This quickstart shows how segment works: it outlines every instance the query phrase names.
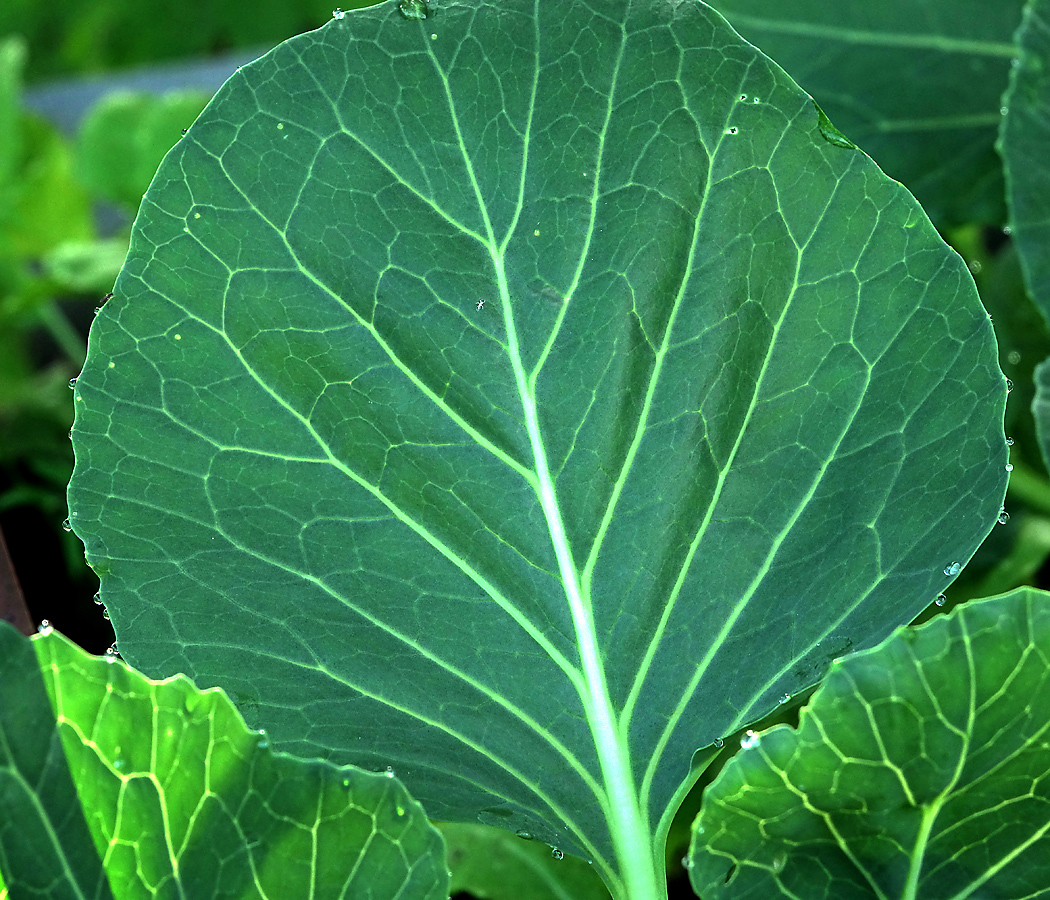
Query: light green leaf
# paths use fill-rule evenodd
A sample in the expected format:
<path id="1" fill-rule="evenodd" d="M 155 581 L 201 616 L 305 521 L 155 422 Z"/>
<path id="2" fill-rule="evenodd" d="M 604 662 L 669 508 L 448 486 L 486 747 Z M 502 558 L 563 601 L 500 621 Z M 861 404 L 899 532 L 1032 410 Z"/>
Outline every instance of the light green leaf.
<path id="1" fill-rule="evenodd" d="M 1010 221 L 1029 292 L 1045 317 L 1050 321 L 1050 234 L 1050 171 L 1046 164 L 1050 147 L 1050 0 L 1029 0 L 1024 12 L 1023 23 L 1017 34 L 1018 64 L 1011 74 L 1010 87 L 1004 99 L 1008 113 L 1002 122 L 1001 147 L 1007 181 Z"/>
<path id="2" fill-rule="evenodd" d="M 53 631 L 27 641 L 5 623 L 0 623 L 0 866 L 14 896 L 146 898 L 177 896 L 190 900 L 279 897 L 283 900 L 358 897 L 440 900 L 449 896 L 442 840 L 396 778 L 337 767 L 321 760 L 302 761 L 271 750 L 266 736 L 248 730 L 227 697 L 219 691 L 200 692 L 184 677 L 152 683 L 114 659 L 93 658 Z"/>
<path id="3" fill-rule="evenodd" d="M 458 823 L 444 823 L 438 826 L 446 843 L 451 876 L 450 893 L 466 892 L 478 900 L 608 900 L 609 894 L 593 867 L 573 856 L 566 856 L 523 833 L 519 835 L 489 826 Z"/>
<path id="4" fill-rule="evenodd" d="M 994 148 L 1000 117 L 1001 98 L 1015 51 L 1010 40 L 1021 18 L 1023 0 L 887 0 L 836 3 L 825 0 L 710 0 L 742 35 L 778 62 L 813 96 L 847 137 L 865 149 L 887 173 L 908 187 L 938 224 L 976 221 L 1004 222 L 1002 169 Z"/>
<path id="5" fill-rule="evenodd" d="M 560 3 L 452 1 L 412 19 L 392 0 L 293 39 L 234 75 L 164 162 L 143 202 L 127 262 L 90 336 L 89 360 L 77 385 L 70 509 L 127 658 L 154 676 L 184 670 L 205 685 L 223 684 L 286 750 L 397 772 L 434 819 L 499 825 L 592 860 L 614 896 L 645 900 L 663 893 L 663 836 L 692 780 L 693 751 L 754 721 L 822 676 L 834 655 L 874 643 L 929 604 L 963 566 L 994 523 L 1005 491 L 1004 378 L 996 366 L 993 334 L 964 263 L 945 246 L 912 197 L 860 152 L 831 143 L 813 100 L 702 3 Z"/>
<path id="6" fill-rule="evenodd" d="M 802 714 L 798 730 L 783 725 L 753 736 L 706 791 L 690 854 L 692 886 L 706 899 L 765 897 L 901 900 L 982 897 L 1042 899 L 1050 895 L 1050 740 L 1050 594 L 1026 588 L 993 599 L 967 604 L 920 627 L 900 630 L 881 646 L 837 662 Z"/>

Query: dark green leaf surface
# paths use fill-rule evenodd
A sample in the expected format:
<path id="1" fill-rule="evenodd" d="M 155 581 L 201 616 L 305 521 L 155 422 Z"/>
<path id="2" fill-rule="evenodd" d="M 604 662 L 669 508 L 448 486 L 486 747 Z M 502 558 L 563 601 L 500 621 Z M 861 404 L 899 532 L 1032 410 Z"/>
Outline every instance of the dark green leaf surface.
<path id="1" fill-rule="evenodd" d="M 1050 167 L 1046 164 L 1050 156 L 1050 0 L 1032 0 L 1026 5 L 1023 23 L 1017 34 L 1018 64 L 1011 76 L 1010 88 L 1004 100 L 1008 113 L 1002 124 L 1001 147 L 1007 179 L 1010 219 L 1029 292 L 1045 317 L 1050 321 L 1050 182 Z"/>
<path id="2" fill-rule="evenodd" d="M 205 685 L 220 683 L 289 750 L 398 772 L 434 818 L 500 825 L 592 859 L 612 889 L 640 900 L 663 888 L 660 839 L 688 782 L 693 751 L 748 724 L 821 676 L 834 655 L 873 643 L 928 605 L 993 526 L 1005 492 L 1004 379 L 996 366 L 993 333 L 963 262 L 946 248 L 914 200 L 859 151 L 836 145 L 810 97 L 702 4 L 534 2 L 447 2 L 425 19 L 407 18 L 395 1 L 350 14 L 286 43 L 234 76 L 166 160 L 145 198 L 115 295 L 96 319 L 77 392 L 70 509 L 127 658 L 154 676 L 184 670 Z"/>
<path id="3" fill-rule="evenodd" d="M 610 894 L 591 865 L 578 858 L 553 852 L 546 844 L 494 827 L 460 823 L 445 823 L 438 826 L 446 843 L 451 874 L 450 893 L 466 892 L 478 900 L 608 900 Z"/>
<path id="4" fill-rule="evenodd" d="M 781 725 L 752 738 L 706 791 L 691 850 L 692 886 L 705 898 L 880 898 L 1046 898 L 1050 891 L 1050 594 L 1026 588 L 989 600 L 971 602 L 916 629 L 902 629 L 881 647 L 838 661 L 801 716 L 798 730 Z"/>
<path id="5" fill-rule="evenodd" d="M 5 667 L 0 685 L 0 798 L 0 865 L 15 900 L 35 896 L 141 898 L 181 897 L 190 900 L 279 897 L 283 900 L 361 897 L 407 900 L 445 900 L 448 884 L 442 840 L 400 783 L 390 777 L 274 753 L 265 736 L 249 730 L 226 696 L 219 691 L 200 692 L 184 677 L 152 683 L 117 661 L 91 657 L 53 631 L 30 642 L 0 622 L 0 657 Z"/>
<path id="6" fill-rule="evenodd" d="M 711 0 L 713 4 L 741 34 L 782 65 L 817 100 L 837 126 L 894 177 L 910 189 L 937 223 L 981 221 L 1004 222 L 1002 168 L 994 147 L 1011 60 L 1015 53 L 1011 40 L 1021 18 L 1023 0 L 893 0 L 834 2 L 819 0 Z"/>

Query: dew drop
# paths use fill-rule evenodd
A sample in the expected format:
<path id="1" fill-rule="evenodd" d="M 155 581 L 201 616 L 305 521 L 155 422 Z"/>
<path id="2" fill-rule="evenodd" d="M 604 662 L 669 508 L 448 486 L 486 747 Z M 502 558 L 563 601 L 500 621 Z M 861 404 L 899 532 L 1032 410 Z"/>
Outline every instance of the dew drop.
<path id="1" fill-rule="evenodd" d="M 387 766 L 383 773 L 387 778 L 392 778 L 396 775 L 392 766 Z"/>
<path id="2" fill-rule="evenodd" d="M 259 749 L 267 749 L 269 746 L 269 741 L 265 729 L 260 729 L 258 733 L 258 737 L 256 745 Z"/>
<path id="3" fill-rule="evenodd" d="M 783 705 L 789 702 L 791 698 L 790 694 L 786 693 L 781 696 L 779 700 L 779 704 Z"/>
<path id="4" fill-rule="evenodd" d="M 1014 441 L 1011 437 L 1007 436 L 1006 439 L 1006 445 L 1008 446 L 1012 446 L 1014 445 Z"/>
<path id="5" fill-rule="evenodd" d="M 1009 521 L 1010 517 L 1009 513 L 1008 513 L 1005 508 L 1001 509 L 999 514 L 997 520 L 999 524 L 1004 525 Z"/>
<path id="6" fill-rule="evenodd" d="M 68 384 L 70 389 L 75 389 L 78 378 L 74 377 L 69 380 Z"/>
<path id="7" fill-rule="evenodd" d="M 943 593 L 938 595 L 934 602 L 936 606 L 941 607 L 945 604 L 947 597 Z"/>
<path id="8" fill-rule="evenodd" d="M 713 742 L 713 746 L 717 749 L 723 748 L 724 744 L 723 739 L 719 738 Z"/>
<path id="9" fill-rule="evenodd" d="M 1011 379 L 1007 378 L 1006 381 L 1007 393 L 1011 392 L 1014 386 L 1014 384 Z"/>
<path id="10" fill-rule="evenodd" d="M 741 740 L 741 748 L 746 750 L 758 746 L 761 737 L 755 732 L 749 729 Z"/>
<path id="11" fill-rule="evenodd" d="M 93 596 L 93 600 L 96 605 L 102 605 L 102 601 L 100 597 L 100 592 L 96 592 Z"/>
<path id="12" fill-rule="evenodd" d="M 954 562 L 944 568 L 944 574 L 949 577 L 953 577 L 959 574 L 963 566 L 958 562 Z"/>
<path id="13" fill-rule="evenodd" d="M 1000 114 L 1003 116 L 1007 115 L 1008 111 L 1007 107 L 1005 106 L 1001 106 L 1000 109 Z"/>
<path id="14" fill-rule="evenodd" d="M 37 630 L 39 634 L 49 634 L 53 629 L 52 625 L 48 619 L 43 619 L 40 623 Z"/>
<path id="15" fill-rule="evenodd" d="M 341 8 L 337 8 L 332 11 L 332 17 L 336 20 L 340 20 L 344 18 L 346 14 Z"/>
<path id="16" fill-rule="evenodd" d="M 119 757 L 113 760 L 113 767 L 119 771 L 123 770 L 127 766 L 126 761 L 122 758 Z"/>
<path id="17" fill-rule="evenodd" d="M 105 620 L 109 621 L 110 619 L 110 614 L 108 613 L 108 609 L 103 611 L 103 616 Z"/>
<path id="18" fill-rule="evenodd" d="M 523 840 L 529 841 L 533 840 L 533 835 L 529 832 L 525 830 L 518 830 L 515 835 Z"/>
<path id="19" fill-rule="evenodd" d="M 555 846 L 552 850 L 552 857 L 556 860 L 560 860 L 564 859 L 564 852 Z"/>
<path id="20" fill-rule="evenodd" d="M 428 15 L 428 9 L 425 0 L 399 0 L 399 12 L 406 18 L 419 20 L 426 19 Z"/>
<path id="21" fill-rule="evenodd" d="M 730 135 L 736 135 L 738 132 L 738 128 L 735 126 L 728 128 L 726 133 Z"/>
<path id="22" fill-rule="evenodd" d="M 747 95 L 745 94 L 741 94 L 740 97 L 740 101 L 746 101 L 747 97 Z"/>
<path id="23" fill-rule="evenodd" d="M 782 871 L 786 863 L 787 855 L 785 851 L 781 851 L 775 855 L 773 859 L 773 872 L 778 873 Z"/>
<path id="24" fill-rule="evenodd" d="M 1012 233 L 1012 227 L 1008 225 L 1003 227 L 1002 232 L 1005 236 L 1010 236 Z M 1005 107 L 1002 109 L 1005 110 Z"/>
<path id="25" fill-rule="evenodd" d="M 108 659 L 115 659 L 118 655 L 118 651 L 116 642 L 115 642 L 106 649 L 105 654 Z"/>
<path id="26" fill-rule="evenodd" d="M 756 96 L 757 97 L 753 97 L 752 101 L 755 105 L 761 102 L 759 98 Z"/>
<path id="27" fill-rule="evenodd" d="M 71 523 L 69 517 L 62 521 L 62 529 L 67 532 L 71 532 L 72 528 Z"/>
<path id="28" fill-rule="evenodd" d="M 1005 471 L 1008 472 L 1012 472 L 1014 468 L 1015 467 L 1011 464 L 1007 464 L 1005 467 Z"/>
<path id="29" fill-rule="evenodd" d="M 682 858 L 681 863 L 682 867 L 687 870 L 693 868 L 694 863 L 691 857 L 686 856 Z"/>

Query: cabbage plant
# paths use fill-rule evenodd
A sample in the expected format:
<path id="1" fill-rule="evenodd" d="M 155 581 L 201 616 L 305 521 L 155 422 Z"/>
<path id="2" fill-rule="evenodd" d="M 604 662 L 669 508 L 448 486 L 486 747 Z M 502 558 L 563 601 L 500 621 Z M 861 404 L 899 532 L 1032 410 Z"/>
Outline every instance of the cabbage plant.
<path id="1" fill-rule="evenodd" d="M 184 673 L 202 688 L 221 687 L 280 752 L 395 776 L 434 821 L 497 825 L 550 855 L 584 859 L 616 900 L 666 897 L 665 842 L 678 807 L 726 741 L 823 679 L 835 659 L 873 647 L 929 606 L 959 574 L 1000 517 L 1011 462 L 1003 425 L 1008 383 L 998 365 L 995 335 L 970 273 L 908 190 L 884 172 L 789 75 L 700 0 L 389 0 L 292 39 L 235 73 L 165 159 L 141 205 L 126 262 L 90 333 L 88 361 L 74 388 L 76 469 L 69 490 L 71 527 L 83 540 L 125 660 L 153 680 Z M 818 815 L 803 824 L 859 873 L 846 894 L 796 867 L 794 850 L 823 872 L 804 840 L 760 827 L 748 855 L 728 842 L 736 814 L 727 779 L 697 825 L 687 864 L 703 896 L 917 896 L 928 842 L 901 862 L 878 843 L 907 848 L 907 827 L 871 819 L 841 836 Z M 751 799 L 758 779 L 728 768 L 723 775 Z M 847 784 L 841 790 L 852 813 L 876 806 Z M 930 197 L 956 190 L 951 179 L 932 180 Z M 745 751 L 761 752 L 759 735 L 745 735 Z M 1001 867 L 1022 856 L 1008 840 Z M 891 796 L 925 810 L 916 793 Z"/>

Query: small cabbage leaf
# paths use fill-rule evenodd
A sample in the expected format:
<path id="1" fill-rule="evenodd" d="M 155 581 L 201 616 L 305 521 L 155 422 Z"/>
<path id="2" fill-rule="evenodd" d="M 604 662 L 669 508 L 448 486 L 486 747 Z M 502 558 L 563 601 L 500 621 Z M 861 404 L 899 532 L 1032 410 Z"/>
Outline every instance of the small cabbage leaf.
<path id="1" fill-rule="evenodd" d="M 735 756 L 706 791 L 687 862 L 693 887 L 703 898 L 784 897 L 886 900 L 890 898 L 1050 897 L 1050 784 L 1050 593 L 1026 588 L 999 597 L 964 605 L 915 629 L 901 629 L 880 647 L 839 660 L 802 713 L 798 730 L 783 725 L 744 738 L 745 749 Z"/>

